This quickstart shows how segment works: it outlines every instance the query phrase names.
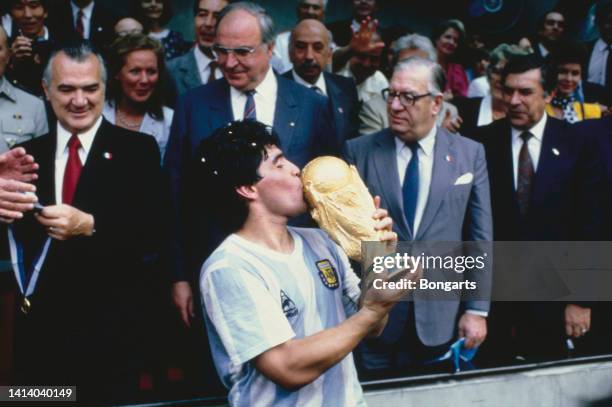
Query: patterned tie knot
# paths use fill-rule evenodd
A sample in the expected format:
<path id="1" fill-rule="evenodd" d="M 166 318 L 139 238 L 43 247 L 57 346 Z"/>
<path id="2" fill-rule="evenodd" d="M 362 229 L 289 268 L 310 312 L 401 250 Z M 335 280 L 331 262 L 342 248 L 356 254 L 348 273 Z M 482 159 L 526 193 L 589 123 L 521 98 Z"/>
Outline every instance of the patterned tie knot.
<path id="1" fill-rule="evenodd" d="M 533 136 L 533 134 L 529 132 L 523 132 L 520 136 L 524 143 L 527 143 Z"/>
<path id="2" fill-rule="evenodd" d="M 252 90 L 248 90 L 243 93 L 247 96 L 247 97 L 252 96 L 256 93 L 256 90 L 254 89 L 250 89 Z"/>
<path id="3" fill-rule="evenodd" d="M 77 15 L 78 18 L 81 19 L 85 16 L 84 15 L 83 9 L 79 9 Z"/>
<path id="4" fill-rule="evenodd" d="M 68 146 L 69 150 L 78 150 L 82 146 L 77 134 L 73 134 L 69 140 L 68 142 Z"/>

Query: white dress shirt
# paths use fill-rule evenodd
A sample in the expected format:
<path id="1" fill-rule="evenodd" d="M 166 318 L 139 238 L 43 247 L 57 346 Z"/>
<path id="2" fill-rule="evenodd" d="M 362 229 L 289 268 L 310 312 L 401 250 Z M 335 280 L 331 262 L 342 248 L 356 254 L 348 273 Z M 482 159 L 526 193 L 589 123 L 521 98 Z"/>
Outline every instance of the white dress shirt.
<path id="1" fill-rule="evenodd" d="M 377 70 L 374 74 L 369 77 L 361 83 L 356 86 L 359 100 L 365 103 L 369 101 L 373 94 L 380 95 L 382 94 L 382 90 L 389 87 L 389 82 L 382 72 Z M 338 74 L 350 78 L 355 79 L 351 71 L 348 62 L 345 67 L 338 72 Z"/>
<path id="2" fill-rule="evenodd" d="M 214 61 L 203 53 L 200 48 L 196 45 L 193 50 L 195 57 L 196 63 L 201 80 L 202 84 L 207 84 L 210 74 L 210 63 Z M 217 67 L 214 75 L 215 79 L 220 79 L 223 75 L 219 67 Z"/>
<path id="3" fill-rule="evenodd" d="M 605 82 L 606 78 L 607 62 L 610 51 L 610 46 L 600 38 L 594 45 L 589 61 L 588 72 L 588 81 L 599 85 L 606 86 Z"/>
<path id="4" fill-rule="evenodd" d="M 493 122 L 492 98 L 493 97 L 489 94 L 482 99 L 479 109 L 478 119 L 477 122 L 477 126 L 482 126 L 487 125 Z"/>
<path id="5" fill-rule="evenodd" d="M 280 73 L 286 72 L 292 69 L 293 65 L 290 60 L 289 53 L 289 42 L 291 31 L 286 31 L 278 34 L 275 40 L 275 45 L 273 49 L 273 54 L 277 56 L 279 61 L 281 65 Z"/>
<path id="6" fill-rule="evenodd" d="M 91 21 L 94 5 L 94 0 L 88 6 L 82 9 L 83 13 L 83 24 L 84 32 L 83 34 L 85 39 L 90 39 L 91 33 Z M 71 1 L 70 4 L 72 9 L 72 13 L 74 26 L 76 29 L 77 23 L 77 19 L 80 8 Z"/>
<path id="7" fill-rule="evenodd" d="M 540 43 L 538 43 L 538 47 L 542 57 L 545 58 L 547 57 L 550 52 L 549 51 L 549 50 Z"/>
<path id="8" fill-rule="evenodd" d="M 277 95 L 277 81 L 272 69 L 270 67 L 263 80 L 255 89 L 254 99 L 255 103 L 255 108 L 257 121 L 273 127 Z M 232 109 L 234 120 L 242 120 L 244 116 L 245 106 L 247 98 L 246 94 L 230 86 L 230 92 Z"/>
<path id="9" fill-rule="evenodd" d="M 527 146 L 533 165 L 534 173 L 538 172 L 537 171 L 539 159 L 545 127 L 547 119 L 547 115 L 545 112 L 538 123 L 528 130 L 533 136 L 529 140 Z M 515 129 L 513 126 L 511 130 L 512 144 L 512 150 L 514 183 L 515 191 L 517 187 L 518 177 L 518 166 L 520 150 L 523 144 L 523 140 L 519 136 L 526 130 Z"/>
<path id="10" fill-rule="evenodd" d="M 161 41 L 169 35 L 170 31 L 169 29 L 164 29 L 161 31 L 156 33 L 154 32 L 150 32 L 146 35 L 148 35 L 148 37 L 152 38 L 161 42 Z"/>
<path id="11" fill-rule="evenodd" d="M 417 151 L 419 162 L 419 185 L 416 209 L 413 232 L 413 240 L 418 231 L 427 202 L 432 178 L 434 155 L 434 149 L 436 137 L 437 127 L 433 126 L 429 133 L 425 137 L 418 141 L 419 147 Z M 397 166 L 400 185 L 403 185 L 406 169 L 412 157 L 412 150 L 400 139 L 395 136 Z"/>
<path id="12" fill-rule="evenodd" d="M 472 80 L 468 88 L 468 98 L 479 97 L 484 97 L 490 94 L 490 85 L 486 76 L 487 75 L 483 75 Z"/>
<path id="13" fill-rule="evenodd" d="M 327 96 L 326 83 L 325 85 L 324 75 L 320 73 L 319 77 L 315 83 L 316 84 L 312 84 L 308 82 L 303 79 L 294 71 L 292 71 L 292 74 L 294 81 L 300 84 L 309 88 L 313 88 L 311 87 L 314 86 L 318 87 L 321 92 L 322 95 Z"/>
<path id="14" fill-rule="evenodd" d="M 12 19 L 9 13 L 7 13 L 1 16 L 1 24 L 4 28 L 10 39 L 10 37 L 12 30 Z"/>
<path id="15" fill-rule="evenodd" d="M 69 155 L 68 143 L 72 135 L 70 132 L 63 128 L 59 121 L 57 124 L 57 139 L 55 163 L 55 202 L 59 204 L 62 200 L 63 181 L 64 177 L 65 169 Z M 81 147 L 78 152 L 81 163 L 84 167 L 96 134 L 102 122 L 102 116 L 100 116 L 93 126 L 86 132 L 78 134 L 78 137 L 81 144 Z"/>

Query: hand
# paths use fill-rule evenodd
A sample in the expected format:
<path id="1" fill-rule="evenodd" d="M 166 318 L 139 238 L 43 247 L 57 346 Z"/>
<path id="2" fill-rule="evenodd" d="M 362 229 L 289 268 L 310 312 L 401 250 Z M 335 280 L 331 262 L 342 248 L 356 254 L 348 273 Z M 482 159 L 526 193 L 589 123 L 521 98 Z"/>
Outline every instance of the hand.
<path id="1" fill-rule="evenodd" d="M 35 171 L 38 169 L 38 164 L 34 163 L 34 159 L 31 155 L 27 155 L 25 149 L 21 147 L 19 147 L 0 154 L 0 177 L 25 182 L 30 182 L 37 179 L 37 175 Z M 34 192 L 34 190 L 26 189 L 21 189 L 24 191 L 29 191 Z"/>
<path id="2" fill-rule="evenodd" d="M 591 320 L 591 308 L 584 308 L 574 304 L 567 304 L 565 308 L 565 329 L 567 335 L 576 338 L 583 336 L 590 330 Z"/>
<path id="3" fill-rule="evenodd" d="M 372 38 L 376 31 L 378 24 L 377 20 L 372 21 L 370 17 L 368 17 L 361 22 L 359 30 L 353 33 L 349 45 L 349 49 L 354 53 L 359 53 L 366 54 L 380 51 L 384 48 L 385 44 L 381 41 L 372 44 Z"/>
<path id="4" fill-rule="evenodd" d="M 459 116 L 452 117 L 451 114 L 450 110 L 446 110 L 445 115 L 445 117 L 442 123 L 442 127 L 446 129 L 452 133 L 457 133 L 460 129 L 463 122 L 462 118 Z"/>
<path id="5" fill-rule="evenodd" d="M 94 227 L 94 219 L 92 215 L 81 211 L 74 207 L 64 204 L 45 207 L 40 214 L 34 214 L 41 225 L 45 226 L 50 237 L 59 240 L 66 240 L 72 237 L 79 236 L 89 236 L 93 235 Z"/>
<path id="6" fill-rule="evenodd" d="M 35 194 L 36 188 L 31 184 L 10 179 L 0 178 L 0 222 L 11 223 L 15 220 L 23 218 L 23 212 L 33 209 L 33 204 L 38 201 Z M 24 193 L 26 192 L 31 192 L 28 194 Z"/>
<path id="7" fill-rule="evenodd" d="M 458 336 L 461 338 L 465 338 L 465 347 L 469 349 L 477 347 L 485 340 L 487 333 L 487 325 L 485 317 L 465 312 L 461 317 L 458 324 Z"/>
<path id="8" fill-rule="evenodd" d="M 381 242 L 393 243 L 397 242 L 398 238 L 396 233 L 392 231 L 393 221 L 388 215 L 387 210 L 380 208 L 380 204 L 381 200 L 380 196 L 374 196 L 374 204 L 376 209 L 372 216 L 372 217 L 376 222 L 375 227 L 374 225 L 375 230 L 379 232 Z"/>
<path id="9" fill-rule="evenodd" d="M 32 56 L 32 39 L 24 36 L 17 36 L 13 41 L 11 48 L 11 57 L 16 63 Z"/>
<path id="10" fill-rule="evenodd" d="M 173 303 L 180 313 L 181 319 L 186 327 L 191 327 L 191 318 L 195 317 L 193 300 L 191 287 L 187 281 L 179 281 L 172 284 L 172 299 Z"/>

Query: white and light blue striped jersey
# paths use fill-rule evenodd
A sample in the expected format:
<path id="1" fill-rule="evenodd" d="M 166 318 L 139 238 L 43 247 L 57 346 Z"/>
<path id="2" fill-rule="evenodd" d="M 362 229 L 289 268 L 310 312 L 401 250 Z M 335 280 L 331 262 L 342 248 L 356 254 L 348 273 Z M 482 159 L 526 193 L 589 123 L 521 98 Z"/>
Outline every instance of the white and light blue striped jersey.
<path id="1" fill-rule="evenodd" d="M 360 293 L 359 280 L 352 270 L 345 253 L 320 229 L 288 228 L 294 240 L 294 252 L 283 254 L 263 247 L 234 234 L 228 237 L 204 263 L 200 281 L 206 324 L 215 365 L 224 385 L 229 388 L 229 401 L 231 406 L 350 406 L 365 405 L 352 354 L 347 355 L 341 362 L 333 366 L 311 384 L 294 391 L 285 390 L 257 371 L 251 361 L 260 354 L 293 338 L 303 338 L 340 324 L 357 310 L 357 303 Z"/>

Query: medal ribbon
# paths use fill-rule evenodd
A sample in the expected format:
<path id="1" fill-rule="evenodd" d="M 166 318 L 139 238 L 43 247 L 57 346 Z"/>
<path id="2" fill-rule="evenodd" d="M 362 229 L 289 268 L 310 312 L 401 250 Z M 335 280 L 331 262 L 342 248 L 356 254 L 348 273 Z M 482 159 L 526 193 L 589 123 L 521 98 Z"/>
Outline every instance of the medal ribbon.
<path id="1" fill-rule="evenodd" d="M 23 246 L 15 237 L 11 225 L 8 226 L 8 233 L 11 259 L 15 277 L 21 292 L 24 297 L 28 297 L 33 293 L 43 264 L 48 252 L 51 241 L 51 237 L 47 237 L 40 253 L 35 259 L 33 263 L 33 269 L 29 281 L 26 281 L 27 277 L 23 255 Z"/>

